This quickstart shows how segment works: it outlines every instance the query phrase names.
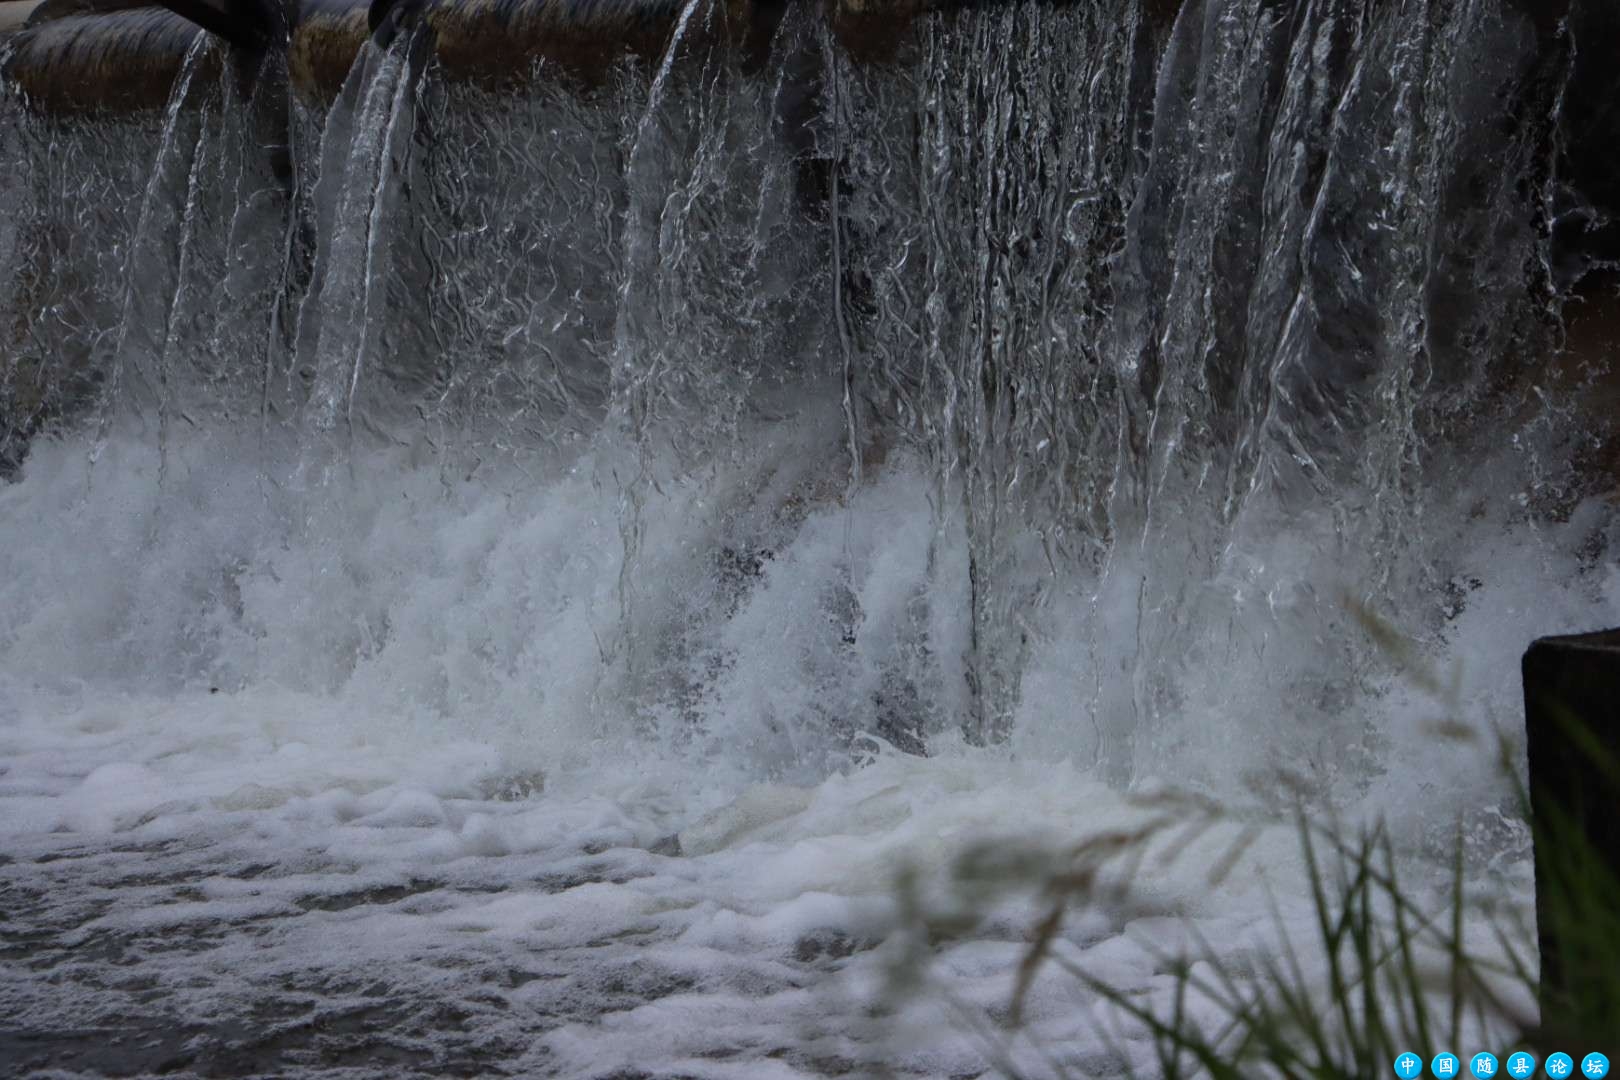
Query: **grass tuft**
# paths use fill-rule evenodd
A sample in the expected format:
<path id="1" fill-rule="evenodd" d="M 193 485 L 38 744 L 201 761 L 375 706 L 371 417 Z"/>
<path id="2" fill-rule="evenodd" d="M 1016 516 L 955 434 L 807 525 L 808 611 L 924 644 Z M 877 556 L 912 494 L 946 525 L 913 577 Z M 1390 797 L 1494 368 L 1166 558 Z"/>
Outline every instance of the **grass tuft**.
<path id="1" fill-rule="evenodd" d="M 997 902 L 1021 896 L 1037 903 L 1001 1025 L 955 1001 L 965 1023 L 984 1040 L 988 1065 L 1005 1076 L 1022 1077 L 1010 1048 L 1025 1031 L 1032 991 L 1043 972 L 1057 971 L 1108 1009 L 1097 1033 L 1133 1076 L 1141 1069 L 1123 1043 L 1150 1041 L 1152 1072 L 1167 1078 L 1202 1076 L 1235 1080 L 1260 1074 L 1317 1079 L 1386 1076 L 1398 1054 L 1464 1053 L 1463 1038 L 1495 1035 L 1499 1056 L 1523 1047 L 1543 1059 L 1554 1050 L 1612 1037 L 1620 1025 L 1620 882 L 1573 820 L 1555 810 L 1534 818 L 1520 768 L 1523 747 L 1503 732 L 1488 740 L 1478 726 L 1448 718 L 1431 725 L 1434 738 L 1486 748 L 1511 786 L 1539 853 L 1541 932 L 1579 971 L 1576 993 L 1539 987 L 1537 928 L 1509 906 L 1471 895 L 1460 832 L 1443 887 L 1407 880 L 1411 863 L 1382 824 L 1352 828 L 1308 814 L 1298 791 L 1290 823 L 1298 836 L 1312 921 L 1308 934 L 1291 934 L 1274 898 L 1270 906 L 1274 939 L 1256 955 L 1236 958 L 1193 932 L 1194 948 L 1163 957 L 1159 969 L 1170 976 L 1169 992 L 1146 995 L 1090 969 L 1079 950 L 1061 948 L 1067 922 L 1084 910 L 1129 915 L 1133 884 L 1149 858 L 1160 868 L 1211 841 L 1217 828 L 1234 834 L 1209 867 L 1208 883 L 1216 888 L 1236 870 L 1267 827 L 1285 823 L 1258 811 L 1241 812 L 1205 797 L 1171 791 L 1136 800 L 1147 816 L 1136 826 L 1102 832 L 1056 851 L 1007 843 L 980 843 L 963 850 L 947 873 L 944 895 L 929 898 L 916 870 L 902 876 L 900 906 L 910 943 L 893 968 L 892 993 L 912 996 L 928 986 L 928 962 L 943 943 L 972 935 Z M 1417 685 L 1454 706 L 1460 683 L 1430 669 L 1416 646 L 1368 608 L 1350 603 L 1354 617 Z M 1576 717 L 1566 716 L 1569 739 L 1620 789 L 1620 767 Z M 1049 1076 L 1079 1075 L 1055 1047 L 1036 1047 Z"/>

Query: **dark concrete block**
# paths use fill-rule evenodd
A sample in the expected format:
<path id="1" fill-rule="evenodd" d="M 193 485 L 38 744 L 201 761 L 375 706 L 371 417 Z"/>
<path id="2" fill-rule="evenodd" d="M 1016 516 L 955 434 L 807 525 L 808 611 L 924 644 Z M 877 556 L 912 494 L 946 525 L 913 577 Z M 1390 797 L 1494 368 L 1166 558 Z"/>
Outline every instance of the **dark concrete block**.
<path id="1" fill-rule="evenodd" d="M 1611 999 L 1616 980 L 1612 965 L 1620 944 L 1610 940 L 1620 896 L 1606 895 L 1608 880 L 1620 878 L 1620 779 L 1612 769 L 1620 757 L 1620 629 L 1577 636 L 1546 638 L 1534 642 L 1523 658 L 1531 807 L 1536 826 L 1537 920 L 1542 966 L 1543 1027 L 1578 1032 L 1615 1015 L 1620 1003 Z"/>

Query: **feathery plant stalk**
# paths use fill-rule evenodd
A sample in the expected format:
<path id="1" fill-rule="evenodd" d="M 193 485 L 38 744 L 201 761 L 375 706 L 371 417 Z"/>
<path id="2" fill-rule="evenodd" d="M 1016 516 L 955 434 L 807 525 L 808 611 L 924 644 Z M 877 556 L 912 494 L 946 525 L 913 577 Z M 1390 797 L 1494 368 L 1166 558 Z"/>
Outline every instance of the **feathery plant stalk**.
<path id="1" fill-rule="evenodd" d="M 1066 921 L 1085 910 L 1119 910 L 1129 902 L 1132 882 L 1145 859 L 1174 860 L 1219 825 L 1238 828 L 1208 872 L 1212 888 L 1232 872 L 1270 820 L 1199 797 L 1175 793 L 1137 800 L 1148 813 L 1142 825 L 1089 838 L 1060 852 L 988 842 L 964 849 L 947 873 L 948 902 L 927 903 L 916 872 L 902 874 L 898 893 L 907 939 L 892 972 L 894 994 L 918 994 L 936 944 L 972 933 L 995 900 L 1032 893 L 1042 904 L 1020 961 L 1004 1022 L 998 1024 L 962 1005 L 959 1010 L 984 1041 L 990 1066 L 1008 1077 L 1075 1076 L 1046 1048 L 1046 1069 L 1034 1074 L 1015 1063 L 1011 1048 L 1024 1024 L 1025 1003 L 1039 974 L 1054 969 L 1109 1006 L 1118 1025 L 1097 1032 L 1134 1073 L 1121 1039 L 1151 1040 L 1154 1072 L 1165 1077 L 1382 1077 L 1400 1054 L 1464 1053 L 1463 1039 L 1493 1033 L 1498 1054 L 1525 1047 L 1543 1059 L 1554 1050 L 1598 1046 L 1620 1031 L 1620 885 L 1574 817 L 1553 806 L 1533 816 L 1516 741 L 1498 731 L 1493 752 L 1530 827 L 1538 857 L 1541 933 L 1562 960 L 1561 986 L 1541 988 L 1535 926 L 1471 897 L 1460 835 L 1442 895 L 1407 878 L 1398 846 L 1382 823 L 1353 829 L 1334 819 L 1310 816 L 1298 794 L 1294 815 L 1313 920 L 1309 933 L 1292 935 L 1273 900 L 1274 941 L 1240 964 L 1212 947 L 1189 925 L 1196 944 L 1190 952 L 1159 957 L 1173 984 L 1156 1004 L 1094 972 L 1059 948 Z M 1371 612 L 1352 604 L 1352 611 L 1378 645 L 1403 664 L 1415 683 L 1449 704 L 1457 703 L 1457 684 L 1428 670 L 1415 646 Z M 1620 796 L 1620 768 L 1581 720 L 1567 711 L 1559 718 L 1571 743 L 1601 771 L 1612 795 Z M 1449 718 L 1431 729 L 1438 740 L 1459 744 L 1482 739 L 1479 730 Z M 1494 943 L 1488 957 L 1473 943 Z"/>

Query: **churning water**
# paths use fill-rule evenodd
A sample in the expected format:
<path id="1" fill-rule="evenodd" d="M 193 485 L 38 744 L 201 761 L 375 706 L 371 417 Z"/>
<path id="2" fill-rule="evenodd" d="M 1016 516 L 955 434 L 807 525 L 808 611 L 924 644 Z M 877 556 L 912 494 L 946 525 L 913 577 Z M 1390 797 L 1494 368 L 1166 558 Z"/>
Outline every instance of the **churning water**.
<path id="1" fill-rule="evenodd" d="M 1437 741 L 1433 720 L 1517 730 L 1517 655 L 1533 636 L 1620 623 L 1617 517 L 1590 462 L 1608 432 L 1582 405 L 1582 371 L 1554 364 L 1561 324 L 1546 224 L 1555 207 L 1558 89 L 1522 20 L 1495 2 L 1192 0 L 1173 21 L 1141 0 L 993 5 L 923 20 L 899 62 L 865 64 L 805 10 L 790 9 L 761 68 L 725 49 L 720 5 L 692 0 L 660 65 L 607 71 L 587 92 L 542 75 L 524 96 L 496 95 L 440 77 L 410 36 L 363 54 L 329 109 L 294 103 L 291 178 L 272 170 L 257 117 L 201 35 L 161 116 L 52 119 L 11 101 L 0 143 L 0 454 L 14 474 L 0 490 L 0 866 L 9 941 L 0 1050 L 72 1069 L 689 1076 L 831 1076 L 877 1062 L 914 1075 L 977 1075 L 983 1044 L 926 1002 L 873 1021 L 898 866 L 939 864 L 971 837 L 1074 837 L 1139 814 L 1120 793 L 1167 784 L 1225 798 L 1383 814 L 1413 852 L 1444 849 L 1460 823 L 1479 874 L 1524 899 L 1526 842 L 1489 748 Z M 1190 915 L 1236 944 L 1268 921 L 1260 881 L 1284 890 L 1293 847 L 1282 829 L 1224 889 L 1208 890 L 1199 859 L 1156 870 L 1144 903 L 1071 934 L 1076 956 L 1149 995 L 1170 985 L 1155 953 Z M 1031 1013 L 1045 1051 L 1093 1075 L 1152 1064 L 1147 1042 L 1099 1043 L 1094 1005 L 1054 978 Z M 940 957 L 957 1003 L 1004 1002 L 1024 927 L 1015 911 Z M 1381 652 L 1355 613 L 1364 606 L 1414 639 L 1416 656 Z"/>

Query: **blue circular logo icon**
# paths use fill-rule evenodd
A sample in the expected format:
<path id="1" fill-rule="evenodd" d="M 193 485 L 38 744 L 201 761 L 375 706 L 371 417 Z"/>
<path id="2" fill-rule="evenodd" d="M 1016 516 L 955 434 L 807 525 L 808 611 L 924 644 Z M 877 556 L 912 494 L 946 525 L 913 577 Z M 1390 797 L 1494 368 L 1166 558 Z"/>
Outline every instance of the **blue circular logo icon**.
<path id="1" fill-rule="evenodd" d="M 1478 1080 L 1496 1080 L 1499 1064 L 1498 1059 L 1492 1054 L 1488 1052 L 1482 1052 L 1474 1055 L 1470 1062 L 1470 1073 Z"/>
<path id="2" fill-rule="evenodd" d="M 1414 1080 L 1421 1075 L 1423 1063 L 1414 1053 L 1401 1053 L 1394 1061 L 1394 1074 L 1401 1080 Z"/>
<path id="3" fill-rule="evenodd" d="M 1544 1067 L 1547 1076 L 1553 1080 L 1570 1080 L 1574 1074 L 1574 1062 L 1570 1056 L 1561 1052 L 1555 1052 L 1546 1059 Z"/>
<path id="4" fill-rule="evenodd" d="M 1609 1073 L 1609 1061 L 1605 1055 L 1596 1052 L 1588 1054 L 1582 1061 L 1581 1068 L 1582 1080 L 1601 1080 Z"/>
<path id="5" fill-rule="evenodd" d="M 1432 1074 L 1438 1080 L 1458 1080 L 1461 1074 L 1461 1061 L 1456 1055 L 1449 1052 L 1442 1052 L 1433 1058 L 1430 1065 Z"/>
<path id="6" fill-rule="evenodd" d="M 1520 1051 L 1514 1053 L 1507 1058 L 1505 1071 L 1511 1080 L 1527 1080 L 1534 1075 L 1538 1060 L 1530 1053 Z"/>

